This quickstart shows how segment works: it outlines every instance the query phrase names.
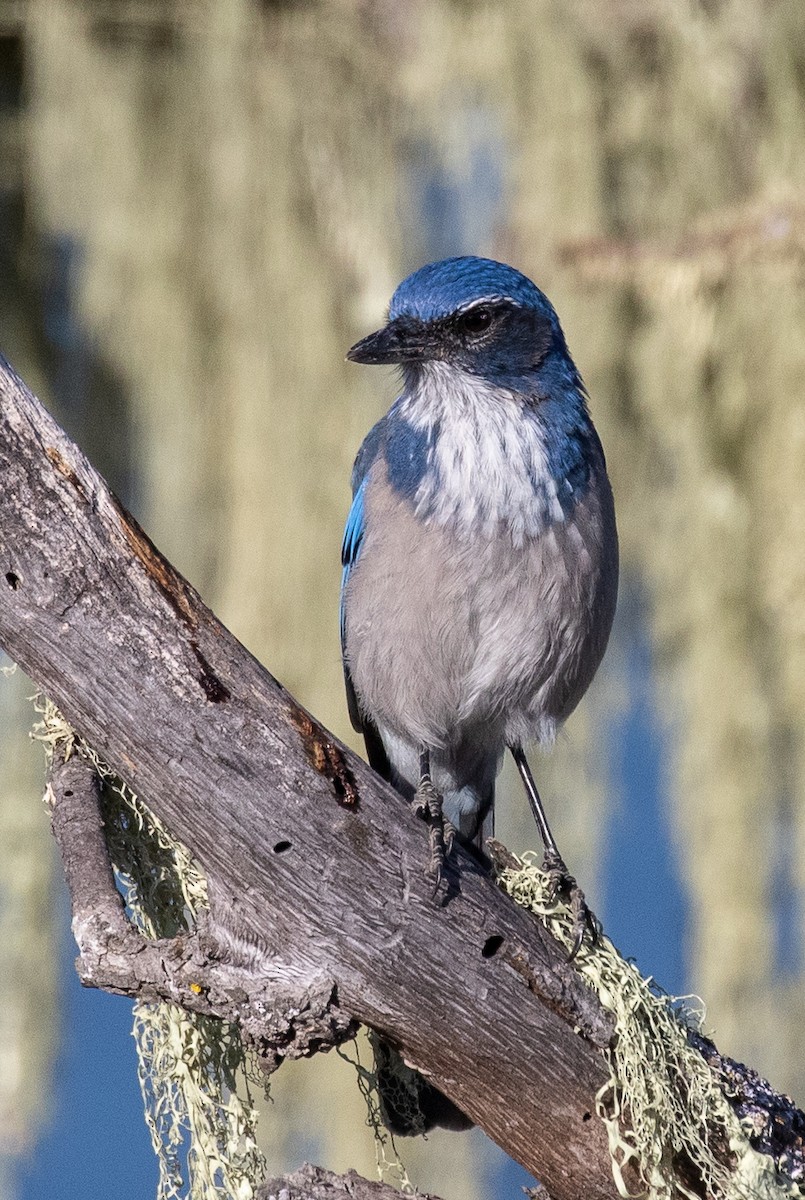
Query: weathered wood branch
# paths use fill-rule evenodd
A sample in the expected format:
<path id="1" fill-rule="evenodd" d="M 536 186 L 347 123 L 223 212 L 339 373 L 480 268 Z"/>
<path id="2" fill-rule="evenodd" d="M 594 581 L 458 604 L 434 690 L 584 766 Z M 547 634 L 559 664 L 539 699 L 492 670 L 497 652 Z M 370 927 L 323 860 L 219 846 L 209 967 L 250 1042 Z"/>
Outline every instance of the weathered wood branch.
<path id="1" fill-rule="evenodd" d="M 248 953 L 220 958 L 220 934 L 203 913 L 194 931 L 174 938 L 150 939 L 139 932 L 126 918 L 123 899 L 116 887 L 105 841 L 99 796 L 100 780 L 90 764 L 76 754 L 66 760 L 57 746 L 50 765 L 48 782 L 53 831 L 63 862 L 72 910 L 72 929 L 79 951 L 78 970 L 81 983 L 148 1002 L 169 1002 L 200 1014 L 238 1022 L 244 1039 L 255 1047 L 264 1070 L 271 1072 L 286 1058 L 305 1057 L 354 1037 L 358 1026 L 334 1001 L 334 979 L 311 980 L 303 989 L 265 978 L 250 968 Z"/>
<path id="2" fill-rule="evenodd" d="M 312 1165 L 306 1165 L 291 1175 L 268 1180 L 258 1189 L 257 1200 L 342 1200 L 399 1200 L 400 1191 L 390 1185 L 367 1181 L 353 1171 L 341 1176 Z M 438 1198 L 419 1192 L 419 1200 L 436 1200 Z"/>
<path id="3" fill-rule="evenodd" d="M 115 884 L 104 833 L 100 792 L 101 782 L 92 765 L 78 754 L 66 758 L 62 747 L 56 745 L 50 762 L 46 795 L 50 805 L 52 829 L 62 860 L 72 909 L 72 931 L 79 949 L 78 970 L 82 984 L 152 1002 L 170 1002 L 197 1013 L 229 1020 L 238 1017 L 242 1033 L 257 1046 L 264 1068 L 273 1072 L 285 1057 L 304 1056 L 354 1035 L 355 1025 L 337 1026 L 339 1011 L 325 987 L 319 1000 L 298 1006 L 295 994 L 283 1000 L 275 987 L 264 988 L 251 971 L 217 962 L 214 943 L 205 942 L 203 930 L 168 939 L 145 938 L 126 918 L 124 901 Z M 256 1200 L 398 1200 L 400 1193 L 396 1186 L 368 1181 L 351 1170 L 342 1176 L 309 1163 L 294 1173 L 262 1182 Z M 423 1194 L 422 1200 L 439 1200 Z"/>
<path id="4" fill-rule="evenodd" d="M 211 909 L 206 923 L 184 939 L 146 943 L 126 923 L 103 854 L 94 783 L 79 761 L 54 764 L 54 826 L 64 855 L 85 982 L 134 995 L 166 999 L 238 1022 L 272 1068 L 285 1057 L 329 1047 L 362 1023 L 382 1032 L 506 1150 L 545 1183 L 555 1200 L 615 1197 L 605 1131 L 593 1115 L 595 1094 L 608 1076 L 601 1052 L 612 1036 L 612 1021 L 538 922 L 504 895 L 469 856 L 458 850 L 437 903 L 426 875 L 427 833 L 400 797 L 306 713 L 217 620 L 121 507 L 97 472 L 7 366 L 0 364 L 0 641 L 107 763 L 138 793 L 198 860 L 207 878 Z"/>

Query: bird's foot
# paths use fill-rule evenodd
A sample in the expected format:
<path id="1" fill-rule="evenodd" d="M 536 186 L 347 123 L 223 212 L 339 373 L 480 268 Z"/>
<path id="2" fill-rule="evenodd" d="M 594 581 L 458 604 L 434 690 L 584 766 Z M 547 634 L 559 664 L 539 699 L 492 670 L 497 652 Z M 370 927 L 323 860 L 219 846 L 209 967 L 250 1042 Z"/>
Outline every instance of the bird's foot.
<path id="1" fill-rule="evenodd" d="M 435 880 L 434 894 L 438 890 L 443 874 L 444 865 L 452 850 L 456 832 L 455 827 L 443 814 L 443 797 L 435 788 L 429 776 L 425 776 L 420 781 L 411 804 L 413 812 L 424 818 L 429 826 L 430 855 L 426 870 Z"/>
<path id="2" fill-rule="evenodd" d="M 600 925 L 592 910 L 588 907 L 583 891 L 568 870 L 561 856 L 556 851 L 546 850 L 541 869 L 548 875 L 549 884 L 548 889 L 549 898 L 553 901 L 560 893 L 568 900 L 573 920 L 573 931 L 574 937 L 568 961 L 572 962 L 576 957 L 582 945 L 585 933 L 589 931 L 591 942 L 594 946 L 598 942 L 600 934 Z"/>

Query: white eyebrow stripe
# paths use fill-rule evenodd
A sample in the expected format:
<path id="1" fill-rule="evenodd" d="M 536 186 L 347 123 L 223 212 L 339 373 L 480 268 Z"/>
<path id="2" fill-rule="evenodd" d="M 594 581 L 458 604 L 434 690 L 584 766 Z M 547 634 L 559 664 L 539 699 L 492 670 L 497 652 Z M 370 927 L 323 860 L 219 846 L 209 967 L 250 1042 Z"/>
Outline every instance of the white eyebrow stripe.
<path id="1" fill-rule="evenodd" d="M 486 296 L 475 298 L 456 308 L 453 312 L 456 314 L 461 314 L 483 305 L 491 305 L 504 303 L 513 307 L 521 308 L 524 306 L 511 297 L 496 293 Z"/>

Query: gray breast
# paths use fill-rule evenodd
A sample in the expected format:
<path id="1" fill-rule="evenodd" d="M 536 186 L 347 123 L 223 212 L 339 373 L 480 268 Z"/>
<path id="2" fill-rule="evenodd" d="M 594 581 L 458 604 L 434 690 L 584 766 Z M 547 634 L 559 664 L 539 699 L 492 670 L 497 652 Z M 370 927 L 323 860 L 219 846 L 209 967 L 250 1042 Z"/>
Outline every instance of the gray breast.
<path id="1" fill-rule="evenodd" d="M 505 532 L 475 534 L 416 517 L 412 503 L 390 486 L 382 457 L 372 467 L 366 495 L 366 529 L 361 554 L 348 582 L 346 656 L 361 707 L 381 726 L 412 742 L 434 746 L 475 736 L 491 749 L 509 741 L 548 740 L 578 702 L 603 656 L 613 617 L 617 587 L 617 546 L 612 499 L 603 464 L 592 471 L 588 487 L 571 514 L 517 545 Z"/>

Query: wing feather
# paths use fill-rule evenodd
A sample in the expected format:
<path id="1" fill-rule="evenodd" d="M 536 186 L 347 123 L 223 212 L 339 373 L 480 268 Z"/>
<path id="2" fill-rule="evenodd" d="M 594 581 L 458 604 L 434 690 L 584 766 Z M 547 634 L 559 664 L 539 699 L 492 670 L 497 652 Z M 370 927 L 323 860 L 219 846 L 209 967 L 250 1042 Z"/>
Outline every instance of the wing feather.
<path id="1" fill-rule="evenodd" d="M 370 469 L 379 456 L 385 443 L 387 417 L 383 417 L 368 433 L 357 455 L 352 474 L 353 501 L 347 520 L 342 543 L 342 577 L 340 603 L 340 619 L 342 660 L 349 713 L 353 727 L 364 735 L 369 761 L 373 768 L 385 777 L 389 778 L 389 763 L 377 728 L 361 711 L 346 659 L 346 590 L 351 571 L 359 558 L 365 534 L 365 501 Z"/>
<path id="2" fill-rule="evenodd" d="M 346 589 L 351 571 L 358 559 L 364 535 L 364 523 L 365 519 L 364 500 L 367 481 L 365 476 L 355 493 L 346 524 L 341 550 L 342 572 L 340 599 L 340 629 L 342 660 L 349 713 L 353 728 L 361 733 L 364 727 L 346 658 Z"/>

